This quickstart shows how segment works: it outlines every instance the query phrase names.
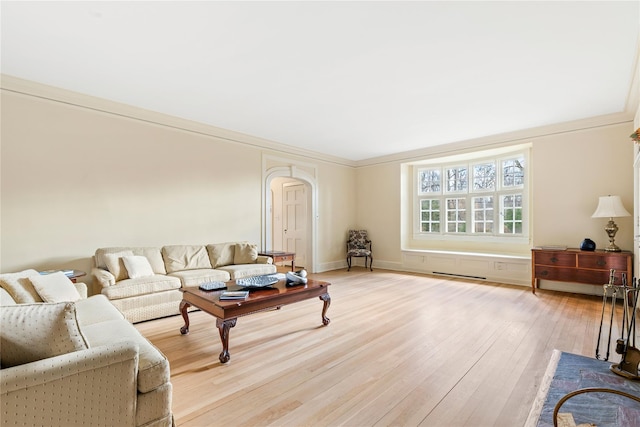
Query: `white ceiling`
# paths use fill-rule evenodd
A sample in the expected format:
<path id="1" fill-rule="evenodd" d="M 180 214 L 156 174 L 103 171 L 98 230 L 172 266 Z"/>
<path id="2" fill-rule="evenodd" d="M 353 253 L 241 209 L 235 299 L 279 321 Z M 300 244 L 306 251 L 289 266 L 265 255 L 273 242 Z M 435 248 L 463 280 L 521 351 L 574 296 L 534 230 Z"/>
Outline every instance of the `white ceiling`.
<path id="1" fill-rule="evenodd" d="M 360 160 L 447 143 L 625 111 L 630 92 L 639 43 L 640 1 L 566 2 L 267 2 L 184 2 L 24 2 L 1 2 L 1 73 L 87 94 L 347 159 Z"/>

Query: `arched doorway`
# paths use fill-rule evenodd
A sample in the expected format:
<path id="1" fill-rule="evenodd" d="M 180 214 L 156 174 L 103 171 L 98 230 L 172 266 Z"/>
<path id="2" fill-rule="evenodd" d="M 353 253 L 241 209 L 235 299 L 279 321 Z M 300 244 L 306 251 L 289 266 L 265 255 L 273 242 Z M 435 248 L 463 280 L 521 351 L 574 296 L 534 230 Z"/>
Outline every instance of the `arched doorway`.
<path id="1" fill-rule="evenodd" d="M 262 228 L 264 248 L 268 250 L 296 250 L 296 265 L 304 266 L 309 272 L 317 272 L 316 261 L 317 205 L 316 184 L 315 179 L 311 175 L 292 166 L 287 167 L 275 167 L 265 171 L 263 206 L 263 219 Z M 301 216 L 301 208 L 305 212 Z"/>

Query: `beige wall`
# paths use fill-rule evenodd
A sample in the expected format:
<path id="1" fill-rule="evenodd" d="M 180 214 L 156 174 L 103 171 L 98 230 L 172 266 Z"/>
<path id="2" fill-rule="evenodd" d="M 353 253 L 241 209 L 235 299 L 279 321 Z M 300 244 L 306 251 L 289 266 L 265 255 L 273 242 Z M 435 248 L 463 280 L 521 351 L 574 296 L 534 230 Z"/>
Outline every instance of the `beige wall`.
<path id="1" fill-rule="evenodd" d="M 235 240 L 248 240 L 262 245 L 263 157 L 275 153 L 267 149 L 176 127 L 160 115 L 149 114 L 157 123 L 121 115 L 119 107 L 94 99 L 89 101 L 107 111 L 67 103 L 64 95 L 56 100 L 7 90 L 2 84 L 0 272 L 9 272 L 27 268 L 45 269 L 72 268 L 90 271 L 91 257 L 98 247 L 125 245 L 136 246 L 178 244 L 197 244 Z M 354 168 L 318 159 L 305 158 L 317 171 L 318 203 L 318 265 L 329 265 L 343 257 L 342 250 L 346 230 L 356 216 L 351 191 L 355 177 Z M 277 152 L 278 157 L 286 159 L 286 153 Z"/>
<path id="2" fill-rule="evenodd" d="M 356 170 L 352 168 L 336 168 L 319 173 L 321 184 L 318 189 L 318 220 L 321 225 L 318 235 L 318 245 L 324 252 L 322 258 L 327 261 L 321 266 L 321 270 L 328 270 L 346 267 L 346 256 L 345 249 L 348 230 L 356 226 L 356 211 L 357 201 L 355 197 L 356 191 Z"/>
<path id="3" fill-rule="evenodd" d="M 316 265 L 319 272 L 345 266 L 344 244 L 348 228 L 367 228 L 371 233 L 377 267 L 395 268 L 402 265 L 401 237 L 402 191 L 401 163 L 425 158 L 424 154 L 404 156 L 402 160 L 354 165 L 298 153 L 262 147 L 251 138 L 221 130 L 221 137 L 198 124 L 176 127 L 177 119 L 60 92 L 47 98 L 28 91 L 8 90 L 2 83 L 0 271 L 7 272 L 25 268 L 74 268 L 90 271 L 92 255 L 98 247 L 121 245 L 156 245 L 250 240 L 264 246 L 262 206 L 265 198 L 264 173 L 271 168 L 291 164 L 315 180 Z M 584 237 L 592 237 L 600 248 L 607 243 L 603 220 L 591 218 L 599 195 L 620 194 L 628 210 L 633 210 L 633 146 L 628 137 L 635 127 L 631 121 L 615 125 L 586 126 L 583 130 L 547 132 L 548 136 L 513 137 L 513 143 L 532 142 L 532 244 L 564 244 L 576 247 Z M 624 250 L 633 248 L 633 219 L 617 219 L 620 229 L 616 241 Z M 461 244 L 457 249 L 462 251 L 470 249 Z M 83 102 L 67 102 L 78 97 Z"/>
<path id="4" fill-rule="evenodd" d="M 598 248 L 603 248 L 609 243 L 604 229 L 608 219 L 590 217 L 597 208 L 598 196 L 619 195 L 628 211 L 633 213 L 633 144 L 629 137 L 632 132 L 632 122 L 609 126 L 536 139 L 533 148 L 533 193 L 534 206 L 533 245 L 560 244 L 577 247 L 584 237 L 588 237 L 595 241 Z M 616 238 L 616 245 L 625 250 L 633 250 L 633 217 L 614 219 L 619 228 Z M 563 184 L 568 185 L 563 189 Z"/>
<path id="5" fill-rule="evenodd" d="M 401 224 L 400 220 L 401 210 L 401 172 L 400 165 L 396 163 L 377 165 L 359 168 L 357 172 L 356 189 L 357 211 L 357 227 L 368 230 L 371 239 L 375 266 L 381 266 L 386 265 L 388 269 L 394 264 L 400 262 L 401 254 L 400 250 L 401 242 Z"/>
<path id="6" fill-rule="evenodd" d="M 599 196 L 610 194 L 620 195 L 628 211 L 633 211 L 633 144 L 628 137 L 634 125 L 629 121 L 621 124 L 600 126 L 588 129 L 555 133 L 551 135 L 527 138 L 514 137 L 512 144 L 532 143 L 531 164 L 532 180 L 531 191 L 533 207 L 531 213 L 532 245 L 565 245 L 576 248 L 585 237 L 591 237 L 600 248 L 609 243 L 604 228 L 607 220 L 590 218 L 596 208 Z M 374 241 L 377 264 L 392 268 L 402 262 L 401 241 L 401 203 L 406 204 L 411 200 L 400 201 L 401 189 L 407 185 L 400 181 L 401 161 L 358 168 L 357 174 L 357 218 L 359 226 L 369 229 Z M 630 217 L 615 219 L 620 229 L 615 241 L 624 250 L 633 250 L 633 221 Z M 449 250 L 482 252 L 477 243 L 446 242 Z M 422 249 L 443 249 L 442 244 L 423 242 Z M 430 155 L 416 156 L 402 160 L 408 162 L 429 158 Z M 528 256 L 531 245 L 527 246 L 519 255 Z M 496 247 L 494 253 L 512 253 Z M 500 146 L 510 143 L 502 140 Z M 443 156 L 442 151 L 435 156 Z"/>

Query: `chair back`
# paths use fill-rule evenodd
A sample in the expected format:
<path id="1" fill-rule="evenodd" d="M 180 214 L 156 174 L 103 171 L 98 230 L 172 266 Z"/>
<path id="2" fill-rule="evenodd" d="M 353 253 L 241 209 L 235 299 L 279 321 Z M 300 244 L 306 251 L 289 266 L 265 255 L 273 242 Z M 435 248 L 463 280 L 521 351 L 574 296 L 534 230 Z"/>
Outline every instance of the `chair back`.
<path id="1" fill-rule="evenodd" d="M 367 245 L 368 241 L 368 235 L 367 230 L 349 230 L 348 243 L 348 249 L 365 249 Z"/>

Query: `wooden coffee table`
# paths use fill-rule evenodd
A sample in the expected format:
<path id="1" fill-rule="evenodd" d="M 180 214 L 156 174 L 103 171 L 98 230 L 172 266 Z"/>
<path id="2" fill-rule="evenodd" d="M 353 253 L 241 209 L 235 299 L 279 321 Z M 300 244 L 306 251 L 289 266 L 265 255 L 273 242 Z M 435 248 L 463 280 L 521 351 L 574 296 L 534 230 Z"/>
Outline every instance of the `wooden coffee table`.
<path id="1" fill-rule="evenodd" d="M 180 311 L 185 323 L 180 330 L 181 334 L 189 334 L 189 326 L 188 307 L 193 306 L 198 308 L 215 317 L 223 349 L 219 356 L 219 360 L 223 363 L 230 361 L 229 344 L 229 338 L 230 328 L 235 326 L 238 317 L 283 306 L 289 304 L 302 301 L 310 298 L 317 297 L 324 302 L 322 310 L 322 324 L 326 326 L 330 323 L 330 319 L 325 316 L 331 300 L 328 292 L 329 282 L 309 279 L 306 284 L 287 286 L 284 279 L 268 288 L 251 290 L 247 300 L 225 300 L 221 301 L 219 297 L 222 291 L 204 291 L 196 287 L 181 288 L 183 299 L 180 304 Z M 226 290 L 234 291 L 246 289 L 236 285 L 235 281 L 229 281 Z"/>

